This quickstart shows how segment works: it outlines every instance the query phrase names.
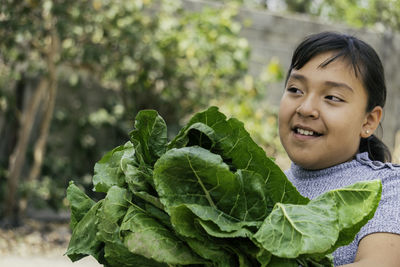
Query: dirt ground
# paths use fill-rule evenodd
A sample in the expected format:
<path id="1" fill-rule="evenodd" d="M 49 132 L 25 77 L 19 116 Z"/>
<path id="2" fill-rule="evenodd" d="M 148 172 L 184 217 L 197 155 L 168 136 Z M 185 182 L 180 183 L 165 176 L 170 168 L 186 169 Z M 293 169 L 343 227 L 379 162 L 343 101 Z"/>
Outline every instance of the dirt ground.
<path id="1" fill-rule="evenodd" d="M 30 220 L 26 220 L 23 226 L 10 230 L 0 229 L 0 267 L 88 267 L 102 267 L 94 258 L 90 257 L 83 258 L 79 261 L 72 263 L 69 258 L 63 255 L 66 251 L 71 234 L 67 223 L 47 223 Z"/>

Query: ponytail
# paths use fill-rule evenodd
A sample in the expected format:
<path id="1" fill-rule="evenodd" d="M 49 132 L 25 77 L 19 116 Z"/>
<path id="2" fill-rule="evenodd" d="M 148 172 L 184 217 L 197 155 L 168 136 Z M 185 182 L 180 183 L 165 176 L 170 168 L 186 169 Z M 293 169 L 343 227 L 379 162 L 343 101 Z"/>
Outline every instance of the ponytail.
<path id="1" fill-rule="evenodd" d="M 374 135 L 369 136 L 371 137 L 365 138 L 361 138 L 359 149 L 359 152 L 368 152 L 368 155 L 370 159 L 374 161 L 389 162 L 391 161 L 391 153 L 388 147 L 378 138 Z"/>

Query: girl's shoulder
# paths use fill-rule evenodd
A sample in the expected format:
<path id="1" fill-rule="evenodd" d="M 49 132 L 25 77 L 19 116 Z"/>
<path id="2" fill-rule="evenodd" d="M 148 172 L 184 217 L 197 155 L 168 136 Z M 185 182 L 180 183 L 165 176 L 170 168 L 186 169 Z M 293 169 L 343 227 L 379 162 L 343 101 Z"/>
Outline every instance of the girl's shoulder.
<path id="1" fill-rule="evenodd" d="M 374 170 L 377 171 L 381 170 L 382 172 L 386 172 L 389 174 L 400 174 L 400 164 L 399 164 L 388 162 L 375 161 L 370 159 L 367 152 L 363 153 L 357 154 L 356 159 L 361 165 L 365 166 L 372 171 Z"/>
<path id="2" fill-rule="evenodd" d="M 368 154 L 367 153 L 363 154 L 357 154 L 357 160 L 362 167 L 358 168 L 358 175 L 360 180 L 370 180 L 377 179 L 381 180 L 383 188 L 383 192 L 385 195 L 392 192 L 396 195 L 400 194 L 400 165 L 398 164 L 388 162 L 374 161 L 368 158 Z"/>

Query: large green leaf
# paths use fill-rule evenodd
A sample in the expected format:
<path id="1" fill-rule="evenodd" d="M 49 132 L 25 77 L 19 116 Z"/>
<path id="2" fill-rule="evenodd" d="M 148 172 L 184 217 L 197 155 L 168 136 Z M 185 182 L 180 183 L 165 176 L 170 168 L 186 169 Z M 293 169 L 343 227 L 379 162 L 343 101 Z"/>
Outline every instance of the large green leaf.
<path id="1" fill-rule="evenodd" d="M 350 186 L 330 191 L 318 197 L 316 201 L 320 199 L 327 198 L 335 199 L 337 210 L 338 208 L 338 215 L 340 234 L 338 241 L 332 249 L 333 252 L 337 247 L 349 244 L 354 238 L 361 228 L 364 225 L 372 218 L 379 204 L 381 196 L 382 186 L 380 180 L 374 180 L 372 181 L 367 181 L 356 183 Z"/>
<path id="2" fill-rule="evenodd" d="M 238 204 L 232 212 L 231 212 L 233 216 L 238 217 L 243 221 L 263 221 L 268 214 L 272 211 L 273 205 L 273 201 L 269 195 L 268 184 L 268 180 L 257 172 L 246 170 L 238 170 L 235 174 L 236 178 L 240 185 L 241 191 L 239 197 Z M 246 211 L 245 215 L 239 216 L 235 214 L 242 214 L 242 211 Z"/>
<path id="3" fill-rule="evenodd" d="M 67 189 L 67 197 L 71 211 L 70 224 L 71 229 L 74 230 L 75 226 L 79 222 L 95 203 L 92 199 L 91 199 L 74 184 L 71 180 Z"/>
<path id="4" fill-rule="evenodd" d="M 311 201 L 306 205 L 300 205 L 277 203 L 271 213 L 266 219 L 254 237 L 263 247 L 274 255 L 284 258 L 295 258 L 302 254 L 318 254 L 329 250 L 335 243 L 339 235 L 339 228 L 337 218 L 337 211 L 334 199 L 330 198 L 324 198 L 317 201 Z"/>
<path id="5" fill-rule="evenodd" d="M 106 267 L 139 267 L 137 266 L 144 267 L 167 267 L 168 265 L 164 263 L 160 263 L 154 260 L 145 257 L 140 255 L 131 253 L 125 245 L 119 242 L 113 243 L 106 243 L 104 249 L 104 256 L 107 262 Z"/>
<path id="6" fill-rule="evenodd" d="M 219 138 L 216 134 L 214 129 L 206 124 L 206 123 L 190 121 L 187 126 L 183 128 L 180 132 L 168 145 L 168 149 L 175 148 L 181 148 L 181 147 L 197 145 L 206 149 L 217 149 L 216 147 L 218 143 Z"/>
<path id="7" fill-rule="evenodd" d="M 171 207 L 183 204 L 196 204 L 201 206 L 210 207 L 236 219 L 242 221 L 262 221 L 270 211 L 273 204 L 272 200 L 267 196 L 266 182 L 260 174 L 251 171 L 239 170 L 236 174 L 231 172 L 220 156 L 198 146 L 176 149 L 172 149 L 166 152 L 157 162 L 154 168 L 154 178 L 156 189 L 160 197 L 161 202 L 166 206 L 167 211 Z"/>
<path id="8" fill-rule="evenodd" d="M 265 179 L 269 196 L 276 202 L 299 204 L 304 204 L 308 202 L 308 199 L 300 195 L 296 189 L 290 182 L 279 167 L 271 160 L 266 156 L 265 151 L 254 142 L 244 127 L 243 123 L 233 118 L 226 120 L 226 116 L 218 111 L 218 107 L 211 107 L 205 111 L 195 114 L 189 122 L 169 144 L 169 148 L 177 148 L 190 145 L 206 146 L 206 149 L 210 149 L 214 152 L 220 154 L 224 161 L 231 165 L 236 169 L 243 169 L 259 173 Z"/>
<path id="9" fill-rule="evenodd" d="M 158 208 L 158 207 L 148 203 L 147 202 L 144 206 L 147 213 L 159 221 L 159 222 L 172 229 L 171 221 L 170 220 L 170 216 L 162 209 Z"/>
<path id="10" fill-rule="evenodd" d="M 168 265 L 160 263 L 140 255 L 134 254 L 128 250 L 128 249 L 123 243 L 120 233 L 120 226 L 130 205 L 131 195 L 127 189 L 114 186 L 112 186 L 108 191 L 102 206 L 98 211 L 96 215 L 100 221 L 97 226 L 98 230 L 97 236 L 101 241 L 105 242 L 104 249 L 104 257 L 107 262 L 107 266 L 113 267 L 126 266 L 126 267 L 133 266 L 155 267 Z"/>
<path id="11" fill-rule="evenodd" d="M 240 191 L 239 185 L 236 181 L 235 175 L 229 171 L 229 167 L 223 162 L 220 156 L 200 147 L 187 147 L 179 149 L 172 149 L 166 152 L 156 163 L 154 169 L 154 180 L 156 188 L 162 202 L 168 211 L 168 207 L 184 203 L 189 204 L 197 204 L 217 208 L 220 201 L 225 197 L 230 199 L 230 207 L 228 211 L 237 204 L 237 198 Z M 222 211 L 224 207 L 220 207 Z"/>
<path id="12" fill-rule="evenodd" d="M 267 266 L 270 267 L 298 267 L 300 266 L 298 262 L 294 259 L 281 258 L 274 256 L 271 257 L 270 261 Z"/>
<path id="13" fill-rule="evenodd" d="M 170 264 L 180 264 L 184 265 L 191 264 L 199 264 L 206 263 L 206 261 L 192 251 L 185 242 L 178 238 L 174 233 L 145 211 L 133 205 L 128 210 L 121 225 L 121 229 L 124 240 L 124 244 L 128 249 L 131 252 L 159 262 L 164 262 Z"/>
<path id="14" fill-rule="evenodd" d="M 213 107 L 197 114 L 167 146 L 165 123 L 155 111 L 143 111 L 136 117 L 135 130 L 131 132 L 131 141 L 110 151 L 96 164 L 93 182 L 96 191 L 106 193 L 105 198 L 96 203 L 71 183 L 67 190 L 68 198 L 71 204 L 71 225 L 73 232 L 66 254 L 74 261 L 91 254 L 106 267 L 127 266 L 171 266 L 192 265 L 231 267 L 264 266 L 332 266 L 332 258 L 328 256 L 338 247 L 350 243 L 358 231 L 373 215 L 378 205 L 382 188 L 379 181 L 365 182 L 328 192 L 310 201 L 300 195 L 276 164 L 268 158 L 263 150 L 254 143 L 240 121 L 226 118 L 217 108 Z"/>
<path id="15" fill-rule="evenodd" d="M 153 165 L 156 160 L 163 154 L 165 153 L 167 146 L 167 127 L 162 117 L 154 110 L 141 110 L 137 115 L 135 119 L 135 129 L 130 132 L 130 137 L 133 144 L 138 154 L 137 156 L 141 156 L 144 162 L 149 165 Z"/>
<path id="16" fill-rule="evenodd" d="M 186 238 L 185 240 L 187 244 L 191 247 L 191 249 L 203 258 L 209 260 L 213 264 L 210 266 L 221 267 L 228 267 L 237 266 L 237 260 L 235 254 L 226 249 L 228 245 L 221 242 L 219 242 L 212 239 L 199 240 L 192 238 Z"/>
<path id="17" fill-rule="evenodd" d="M 170 209 L 171 222 L 177 232 L 181 235 L 188 237 L 201 239 L 204 234 L 206 233 L 211 236 L 218 237 L 248 237 L 252 235 L 252 232 L 248 228 L 255 228 L 261 224 L 261 222 L 249 221 L 241 221 L 222 212 L 212 207 L 193 204 L 183 204 L 171 207 Z"/>
<path id="18" fill-rule="evenodd" d="M 77 224 L 73 230 L 72 234 L 66 254 L 72 261 L 76 261 L 86 256 L 91 255 L 95 258 L 101 263 L 103 260 L 103 252 L 102 250 L 104 245 L 97 237 L 97 228 L 98 220 L 96 214 L 99 209 L 103 203 L 103 200 L 101 200 L 95 204 Z"/>
<path id="19" fill-rule="evenodd" d="M 230 238 L 245 237 L 249 237 L 253 235 L 252 231 L 245 227 L 238 227 L 237 230 L 230 231 L 228 232 L 221 230 L 221 227 L 219 227 L 221 224 L 218 225 L 211 221 L 208 221 L 198 220 L 198 222 L 208 235 L 221 238 Z"/>
<path id="20" fill-rule="evenodd" d="M 119 235 L 120 225 L 129 207 L 131 198 L 131 194 L 125 188 L 121 188 L 116 186 L 112 186 L 108 191 L 102 206 L 97 213 L 97 216 L 99 220 L 98 227 L 98 238 L 104 242 L 115 242 L 119 239 Z"/>
<path id="21" fill-rule="evenodd" d="M 339 189 L 330 191 L 312 200 L 306 205 L 297 205 L 277 203 L 274 209 L 264 222 L 257 233 L 253 237 L 266 249 L 276 256 L 284 258 L 294 258 L 304 255 L 314 255 L 313 258 L 317 260 L 322 259 L 327 254 L 335 250 L 338 246 L 349 244 L 360 229 L 373 215 L 380 200 L 381 184 L 379 180 L 358 183 Z"/>
<path id="22" fill-rule="evenodd" d="M 124 188 L 125 181 L 124 174 L 121 168 L 121 159 L 124 154 L 125 150 L 130 150 L 132 145 L 127 144 L 119 146 L 108 152 L 95 164 L 94 169 L 93 183 L 94 187 L 94 191 L 99 192 L 104 192 L 106 193 L 111 186 L 116 185 Z"/>

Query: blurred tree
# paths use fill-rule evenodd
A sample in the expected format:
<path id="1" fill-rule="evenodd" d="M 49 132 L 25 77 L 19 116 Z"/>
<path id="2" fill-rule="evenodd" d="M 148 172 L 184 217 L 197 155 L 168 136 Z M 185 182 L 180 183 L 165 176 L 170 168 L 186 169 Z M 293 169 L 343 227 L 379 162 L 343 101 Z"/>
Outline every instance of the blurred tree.
<path id="1" fill-rule="evenodd" d="M 109 109 L 104 108 L 69 123 L 82 127 L 101 125 L 106 122 L 112 127 L 127 127 L 114 121 L 130 121 L 140 109 L 156 108 L 170 125 L 177 125 L 191 113 L 208 105 L 210 97 L 235 95 L 234 88 L 240 85 L 247 71 L 249 48 L 245 39 L 238 37 L 242 26 L 234 20 L 238 5 L 227 5 L 218 9 L 205 9 L 199 12 L 184 12 L 179 1 L 165 0 L 133 0 L 129 1 L 115 0 L 70 1 L 62 0 L 33 0 L 19 1 L 5 0 L 0 7 L 0 35 L 2 39 L 0 46 L 0 98 L 4 112 L 0 116 L 0 134 L 13 141 L 11 146 L 0 145 L 0 158 L 2 166 L 0 186 L 5 194 L 2 219 L 14 224 L 17 219 L 19 192 L 24 191 L 24 203 L 28 203 L 32 193 L 29 188 L 36 190 L 38 186 L 37 180 L 44 164 L 45 176 L 55 177 L 63 175 L 63 169 L 56 159 L 44 155 L 54 108 L 57 91 L 66 90 L 72 86 L 83 86 L 85 80 L 97 88 L 89 98 L 97 99 L 104 87 L 118 97 Z M 56 110 L 56 120 L 61 122 L 54 125 L 59 127 L 66 122 L 64 110 Z M 79 148 L 90 147 L 94 138 L 87 135 L 80 142 Z M 65 158 L 71 158 L 70 162 L 85 158 L 77 153 L 85 154 L 79 150 Z M 49 179 L 44 179 L 42 184 L 49 186 Z M 73 135 L 62 138 L 74 139 Z M 67 139 L 61 143 L 71 144 Z M 6 162 L 4 155 L 10 155 Z M 32 153 L 33 159 L 27 158 Z"/>
<path id="2" fill-rule="evenodd" d="M 15 145 L 9 158 L 8 177 L 3 219 L 13 224 L 16 220 L 16 193 L 22 171 L 24 167 L 27 149 L 36 117 L 42 105 L 43 110 L 39 136 L 35 142 L 34 155 L 34 163 L 30 175 L 32 180 L 37 177 L 42 161 L 51 118 L 54 107 L 57 84 L 56 69 L 56 63 L 59 52 L 59 40 L 55 26 L 56 22 L 51 10 L 52 5 L 49 0 L 40 5 L 38 1 L 6 1 L 2 4 L 0 12 L 1 22 L 0 33 L 3 41 L 0 47 L 1 59 L 10 72 L 12 78 L 14 77 L 17 102 L 22 103 L 27 92 L 27 77 L 33 77 L 37 78 L 36 88 L 26 104 L 20 104 L 18 112 L 18 130 Z"/>

